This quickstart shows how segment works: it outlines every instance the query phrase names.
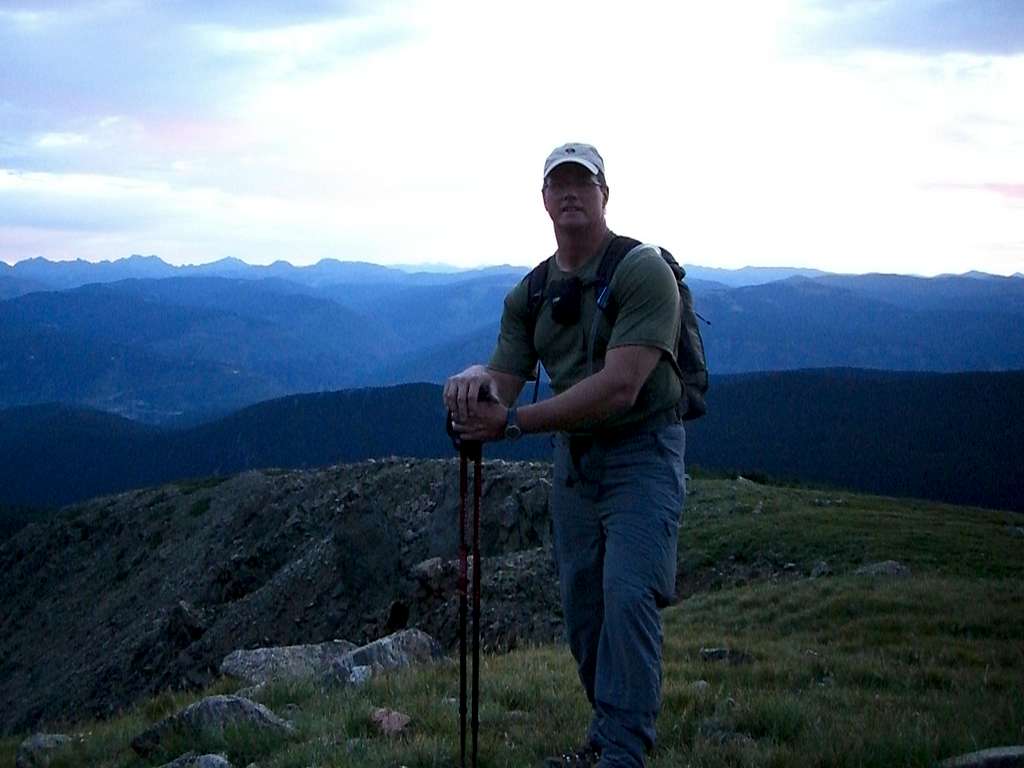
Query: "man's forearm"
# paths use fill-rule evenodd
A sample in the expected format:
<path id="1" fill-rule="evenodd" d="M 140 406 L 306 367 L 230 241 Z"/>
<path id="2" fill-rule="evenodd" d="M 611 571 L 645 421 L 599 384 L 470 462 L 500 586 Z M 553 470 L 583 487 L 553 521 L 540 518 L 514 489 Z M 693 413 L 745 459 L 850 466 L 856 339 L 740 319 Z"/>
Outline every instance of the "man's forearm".
<path id="1" fill-rule="evenodd" d="M 606 419 L 628 410 L 635 400 L 636 392 L 626 383 L 611 375 L 607 368 L 580 381 L 561 394 L 534 404 L 518 409 L 518 424 L 525 433 L 570 430 Z"/>
<path id="2" fill-rule="evenodd" d="M 485 366 L 481 366 L 491 377 L 498 391 L 494 393 L 502 404 L 510 405 L 515 403 L 525 383 L 523 379 L 517 376 Z"/>

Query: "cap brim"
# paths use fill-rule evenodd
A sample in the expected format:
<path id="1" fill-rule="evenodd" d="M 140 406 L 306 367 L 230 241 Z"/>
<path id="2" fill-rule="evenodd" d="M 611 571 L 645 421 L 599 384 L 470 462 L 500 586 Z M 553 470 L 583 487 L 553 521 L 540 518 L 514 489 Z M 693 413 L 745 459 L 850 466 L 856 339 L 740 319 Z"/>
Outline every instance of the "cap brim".
<path id="1" fill-rule="evenodd" d="M 561 165 L 567 163 L 576 163 L 581 165 L 588 169 L 590 172 L 596 175 L 600 173 L 598 167 L 592 163 L 578 157 L 565 157 L 557 160 L 544 170 L 544 178 L 546 178 L 552 170 Z"/>

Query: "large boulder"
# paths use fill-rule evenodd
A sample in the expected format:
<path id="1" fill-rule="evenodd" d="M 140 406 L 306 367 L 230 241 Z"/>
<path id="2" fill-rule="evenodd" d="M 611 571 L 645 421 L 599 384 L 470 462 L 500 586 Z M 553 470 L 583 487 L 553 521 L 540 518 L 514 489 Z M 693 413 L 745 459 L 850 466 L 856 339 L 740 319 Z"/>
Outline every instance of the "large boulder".
<path id="1" fill-rule="evenodd" d="M 211 754 L 197 755 L 191 751 L 180 756 L 174 760 L 159 767 L 162 768 L 232 768 L 232 765 L 225 755 L 221 754 Z"/>
<path id="2" fill-rule="evenodd" d="M 132 749 L 142 757 L 147 757 L 157 751 L 164 740 L 172 735 L 198 739 L 211 732 L 222 735 L 226 729 L 241 726 L 254 728 L 262 733 L 287 738 L 297 734 L 294 725 L 280 718 L 263 705 L 238 696 L 218 695 L 203 699 L 164 719 L 137 736 L 131 743 Z"/>
<path id="3" fill-rule="evenodd" d="M 940 768 L 1024 768 L 1024 746 L 1020 745 L 988 749 L 963 755 L 945 760 L 940 764 Z"/>
<path id="4" fill-rule="evenodd" d="M 374 671 L 392 670 L 441 658 L 443 654 L 441 647 L 431 636 L 418 629 L 408 629 L 387 636 L 354 650 L 332 663 L 330 671 L 322 678 L 326 684 L 352 684 L 359 675 L 353 673 L 360 667 L 366 667 Z"/>
<path id="5" fill-rule="evenodd" d="M 353 643 L 339 639 L 328 642 L 317 644 L 259 648 L 248 650 L 236 650 L 225 657 L 220 668 L 222 674 L 241 679 L 253 686 L 275 681 L 288 680 L 318 679 L 329 672 L 333 663 L 358 647 Z"/>
<path id="6" fill-rule="evenodd" d="M 71 737 L 61 734 L 51 734 L 37 733 L 26 739 L 19 746 L 16 757 L 16 768 L 46 768 L 50 765 L 54 754 L 62 749 L 73 741 Z"/>

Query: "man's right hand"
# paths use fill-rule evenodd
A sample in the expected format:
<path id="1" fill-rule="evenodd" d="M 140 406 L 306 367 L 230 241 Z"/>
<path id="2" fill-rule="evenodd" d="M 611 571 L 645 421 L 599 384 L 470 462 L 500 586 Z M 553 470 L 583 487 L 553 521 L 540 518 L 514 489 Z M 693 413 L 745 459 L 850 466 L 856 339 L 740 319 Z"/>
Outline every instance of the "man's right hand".
<path id="1" fill-rule="evenodd" d="M 473 365 L 463 371 L 448 378 L 445 384 L 443 395 L 445 406 L 456 417 L 456 421 L 463 422 L 469 418 L 478 399 L 481 389 L 487 389 L 495 398 L 498 393 L 498 388 L 492 375 L 484 365 Z"/>

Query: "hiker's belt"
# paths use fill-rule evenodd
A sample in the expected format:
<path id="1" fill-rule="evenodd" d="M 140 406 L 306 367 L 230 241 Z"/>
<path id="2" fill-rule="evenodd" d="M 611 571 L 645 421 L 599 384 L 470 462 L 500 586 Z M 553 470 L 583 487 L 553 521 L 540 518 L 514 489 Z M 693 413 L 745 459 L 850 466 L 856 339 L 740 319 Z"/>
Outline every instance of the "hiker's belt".
<path id="1" fill-rule="evenodd" d="M 571 442 L 580 443 L 588 443 L 613 444 L 639 435 L 655 431 L 667 425 L 681 423 L 681 419 L 677 407 L 673 406 L 667 409 L 652 414 L 637 422 L 610 429 L 596 430 L 590 433 L 581 434 L 573 433 L 565 433 Z"/>

